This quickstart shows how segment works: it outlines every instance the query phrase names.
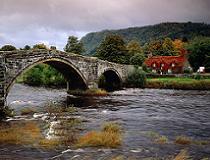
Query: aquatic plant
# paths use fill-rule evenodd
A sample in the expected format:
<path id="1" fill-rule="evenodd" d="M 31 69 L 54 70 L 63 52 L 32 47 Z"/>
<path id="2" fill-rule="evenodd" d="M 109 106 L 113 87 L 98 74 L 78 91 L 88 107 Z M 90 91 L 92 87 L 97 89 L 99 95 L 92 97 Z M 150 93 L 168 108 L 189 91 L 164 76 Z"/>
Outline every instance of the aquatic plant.
<path id="1" fill-rule="evenodd" d="M 189 160 L 190 157 L 187 150 L 181 150 L 181 152 L 172 160 Z"/>
<path id="2" fill-rule="evenodd" d="M 102 147 L 111 148 L 115 148 L 119 147 L 122 143 L 122 134 L 119 126 L 116 124 L 108 123 L 110 124 L 106 124 L 103 126 L 101 131 L 91 131 L 85 134 L 79 138 L 77 145 L 79 147 Z"/>
<path id="3" fill-rule="evenodd" d="M 192 139 L 190 137 L 184 136 L 177 136 L 175 140 L 175 143 L 178 144 L 184 145 L 188 145 L 192 143 Z"/>
<path id="4" fill-rule="evenodd" d="M 160 144 L 164 144 L 168 143 L 168 138 L 165 136 L 161 136 L 155 139 L 156 144 L 157 143 Z"/>
<path id="5" fill-rule="evenodd" d="M 39 146 L 42 148 L 50 149 L 54 148 L 59 145 L 60 145 L 61 142 L 57 139 L 49 139 L 51 140 L 47 139 L 41 139 L 39 142 Z"/>
<path id="6" fill-rule="evenodd" d="M 28 145 L 33 145 L 38 147 L 49 148 L 56 147 L 62 142 L 54 140 L 49 140 L 45 138 L 42 134 L 41 130 L 39 126 L 36 122 L 32 121 L 29 122 L 25 122 L 20 124 L 16 124 L 4 125 L 0 127 L 0 144 L 9 144 Z"/>

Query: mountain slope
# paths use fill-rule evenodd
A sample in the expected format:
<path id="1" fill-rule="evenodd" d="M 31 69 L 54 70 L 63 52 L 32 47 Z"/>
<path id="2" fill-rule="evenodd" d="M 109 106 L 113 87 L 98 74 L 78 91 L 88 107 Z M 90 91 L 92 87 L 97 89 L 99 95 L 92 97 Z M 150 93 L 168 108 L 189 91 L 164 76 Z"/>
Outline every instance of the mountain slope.
<path id="1" fill-rule="evenodd" d="M 199 23 L 193 23 L 190 22 L 186 23 L 163 23 L 155 25 L 142 27 L 136 27 L 124 29 L 114 30 L 106 30 L 99 32 L 93 32 L 88 34 L 81 39 L 81 40 L 84 44 L 86 51 L 85 55 L 93 55 L 95 52 L 97 47 L 105 37 L 106 35 L 111 34 L 117 34 L 122 35 L 126 42 L 127 42 L 134 39 L 139 41 L 142 45 L 150 41 L 151 40 L 164 39 L 165 37 L 169 37 L 173 39 L 186 37 L 189 40 L 197 36 L 206 36 L 210 37 L 210 26 L 209 24 Z"/>

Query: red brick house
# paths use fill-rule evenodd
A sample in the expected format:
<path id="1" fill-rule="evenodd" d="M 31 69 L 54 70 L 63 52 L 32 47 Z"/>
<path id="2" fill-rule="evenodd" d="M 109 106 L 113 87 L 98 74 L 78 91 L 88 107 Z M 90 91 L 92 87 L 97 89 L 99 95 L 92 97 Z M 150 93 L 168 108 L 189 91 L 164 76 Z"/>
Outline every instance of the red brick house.
<path id="1" fill-rule="evenodd" d="M 151 68 L 154 73 L 165 74 L 172 73 L 176 74 L 181 73 L 183 73 L 185 69 L 191 69 L 191 68 L 188 61 L 187 56 L 187 51 L 185 50 L 181 50 L 179 56 L 153 56 L 146 59 L 144 63 L 145 63 L 147 67 Z"/>

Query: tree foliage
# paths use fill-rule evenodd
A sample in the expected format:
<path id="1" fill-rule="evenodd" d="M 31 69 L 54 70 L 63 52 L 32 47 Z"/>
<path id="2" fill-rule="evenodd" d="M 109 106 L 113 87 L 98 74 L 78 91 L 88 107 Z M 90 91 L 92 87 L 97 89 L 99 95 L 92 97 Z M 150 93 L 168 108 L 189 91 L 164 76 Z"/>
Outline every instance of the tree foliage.
<path id="1" fill-rule="evenodd" d="M 99 46 L 97 50 L 96 55 L 97 57 L 103 60 L 106 60 L 112 62 L 125 64 L 129 63 L 129 57 L 126 50 L 126 46 L 124 41 L 122 37 L 118 35 L 108 35 L 102 42 Z"/>
<path id="2" fill-rule="evenodd" d="M 23 77 L 23 82 L 29 85 L 36 86 L 61 86 L 65 85 L 65 81 L 63 76 L 56 70 L 50 66 L 45 64 L 40 64 L 36 66 L 24 73 L 22 77 Z"/>
<path id="3" fill-rule="evenodd" d="M 176 49 L 176 48 L 173 41 L 169 38 L 165 38 L 165 39 L 161 41 L 162 40 L 156 40 L 152 41 L 144 46 L 145 53 L 146 51 L 147 53 L 148 54 L 152 54 L 154 56 L 170 56 L 177 55 L 178 53 L 178 49 Z"/>
<path id="4" fill-rule="evenodd" d="M 71 53 L 82 54 L 85 50 L 82 42 L 78 40 L 78 38 L 74 36 L 69 36 L 67 43 L 64 49 L 64 51 Z"/>
<path id="5" fill-rule="evenodd" d="M 5 45 L 3 46 L 2 46 L 0 50 L 3 51 L 12 51 L 17 50 L 15 49 L 17 48 L 12 45 Z"/>
<path id="6" fill-rule="evenodd" d="M 130 63 L 131 65 L 135 65 L 142 66 L 143 62 L 144 64 L 145 58 L 144 54 L 138 53 L 136 54 L 130 58 Z"/>
<path id="7" fill-rule="evenodd" d="M 47 51 L 48 48 L 45 44 L 41 43 L 39 44 L 35 44 L 33 47 L 33 49 L 46 49 Z"/>
<path id="8" fill-rule="evenodd" d="M 127 51 L 130 57 L 129 64 L 136 65 L 137 65 L 141 66 L 143 63 L 145 59 L 145 57 L 143 49 L 138 41 L 133 40 L 131 41 L 127 44 Z"/>
<path id="9" fill-rule="evenodd" d="M 200 66 L 210 67 L 209 65 L 208 58 L 210 55 L 210 38 L 204 37 L 197 37 L 186 46 L 186 47 L 189 52 L 189 61 L 195 72 Z"/>
<path id="10" fill-rule="evenodd" d="M 26 50 L 30 50 L 32 48 L 28 45 L 25 45 L 23 49 Z"/>
<path id="11" fill-rule="evenodd" d="M 143 54 L 143 50 L 139 42 L 135 40 L 133 40 L 128 43 L 126 48 L 127 48 L 128 53 L 130 56 L 134 56 L 136 54 Z"/>
<path id="12" fill-rule="evenodd" d="M 84 44 L 86 50 L 85 54 L 89 54 L 91 55 L 95 54 L 95 50 L 107 35 L 112 34 L 116 34 L 121 35 L 124 39 L 126 43 L 134 39 L 140 42 L 144 45 L 152 40 L 158 40 L 162 41 L 163 40 L 167 37 L 171 38 L 173 40 L 178 39 L 182 39 L 183 43 L 192 40 L 194 37 L 199 36 L 206 36 L 210 37 L 210 26 L 209 24 L 199 23 L 192 23 L 188 22 L 190 23 L 163 23 L 151 26 L 139 27 L 135 27 L 123 29 L 115 30 L 106 30 L 99 32 L 90 33 L 85 36 L 81 40 Z"/>

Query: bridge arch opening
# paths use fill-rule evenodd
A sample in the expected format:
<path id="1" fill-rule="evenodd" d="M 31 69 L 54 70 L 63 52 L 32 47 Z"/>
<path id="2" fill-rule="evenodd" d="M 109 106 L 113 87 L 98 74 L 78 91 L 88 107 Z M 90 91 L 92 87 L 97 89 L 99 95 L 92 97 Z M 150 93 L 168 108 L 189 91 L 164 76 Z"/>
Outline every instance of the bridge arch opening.
<path id="1" fill-rule="evenodd" d="M 16 74 L 8 84 L 6 87 L 6 96 L 7 96 L 10 90 L 10 89 L 14 84 L 17 78 L 22 74 L 34 67 L 40 64 L 46 64 L 54 68 L 63 75 L 63 76 L 67 82 L 67 90 L 72 90 L 79 89 L 84 90 L 88 88 L 88 86 L 84 76 L 83 76 L 79 70 L 70 63 L 67 61 L 61 59 L 57 59 L 53 58 L 53 59 L 42 60 L 29 65 L 22 69 L 17 73 Z"/>
<path id="2" fill-rule="evenodd" d="M 120 89 L 122 86 L 122 81 L 120 76 L 117 71 L 116 71 L 112 69 L 110 69 L 106 70 L 99 78 L 98 85 L 98 87 L 104 89 L 108 91 L 112 91 Z"/>

